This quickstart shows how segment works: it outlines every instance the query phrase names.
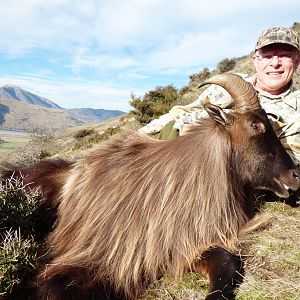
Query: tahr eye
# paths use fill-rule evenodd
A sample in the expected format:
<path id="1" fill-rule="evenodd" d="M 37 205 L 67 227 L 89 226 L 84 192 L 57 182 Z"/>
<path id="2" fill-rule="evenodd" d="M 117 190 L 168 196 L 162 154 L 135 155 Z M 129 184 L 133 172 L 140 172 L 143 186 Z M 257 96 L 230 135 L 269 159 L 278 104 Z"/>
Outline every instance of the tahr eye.
<path id="1" fill-rule="evenodd" d="M 262 133 L 265 132 L 265 127 L 263 123 L 259 122 L 252 122 L 250 126 L 258 133 Z"/>

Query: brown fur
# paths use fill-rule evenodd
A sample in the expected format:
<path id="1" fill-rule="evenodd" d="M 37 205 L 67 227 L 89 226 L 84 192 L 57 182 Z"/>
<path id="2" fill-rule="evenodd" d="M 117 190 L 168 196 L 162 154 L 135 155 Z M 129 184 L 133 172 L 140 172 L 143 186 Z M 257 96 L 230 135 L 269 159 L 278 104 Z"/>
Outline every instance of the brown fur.
<path id="1" fill-rule="evenodd" d="M 81 270 L 87 270 L 95 282 L 108 281 L 117 289 L 124 290 L 128 297 L 134 298 L 141 293 L 144 283 L 155 280 L 162 274 L 168 273 L 179 279 L 185 270 L 191 269 L 194 261 L 203 252 L 212 246 L 217 245 L 230 249 L 234 248 L 240 230 L 248 220 L 247 212 L 244 212 L 241 186 L 233 184 L 232 175 L 229 167 L 232 153 L 231 143 L 227 132 L 222 130 L 213 120 L 207 119 L 188 134 L 169 141 L 159 141 L 135 133 L 110 143 L 108 147 L 91 153 L 76 163 L 63 189 L 62 198 L 59 209 L 58 222 L 54 232 L 50 236 L 48 242 L 54 258 L 40 276 L 41 281 L 63 274 L 74 274 L 75 283 L 81 285 L 80 278 L 85 273 Z"/>
<path id="2" fill-rule="evenodd" d="M 38 293 L 36 298 L 49 300 L 72 299 L 91 299 L 98 295 L 110 294 L 109 299 L 135 299 L 140 296 L 145 285 L 166 274 L 179 279 L 187 269 L 207 273 L 210 280 L 209 294 L 206 299 L 234 298 L 234 290 L 242 280 L 242 259 L 232 253 L 236 246 L 239 236 L 267 224 L 267 217 L 253 218 L 255 211 L 254 189 L 267 189 L 285 198 L 289 193 L 282 183 L 296 190 L 299 186 L 299 173 L 276 136 L 263 110 L 225 113 L 216 106 L 208 106 L 209 118 L 203 119 L 187 133 L 173 140 L 159 141 L 137 133 L 125 135 L 90 153 L 75 163 L 60 161 L 42 161 L 31 167 L 21 169 L 28 183 L 41 187 L 44 197 L 41 207 L 46 207 L 55 218 L 58 205 L 56 225 L 47 240 L 49 251 L 48 263 L 41 271 L 37 279 Z M 114 291 L 121 292 L 115 296 Z"/>

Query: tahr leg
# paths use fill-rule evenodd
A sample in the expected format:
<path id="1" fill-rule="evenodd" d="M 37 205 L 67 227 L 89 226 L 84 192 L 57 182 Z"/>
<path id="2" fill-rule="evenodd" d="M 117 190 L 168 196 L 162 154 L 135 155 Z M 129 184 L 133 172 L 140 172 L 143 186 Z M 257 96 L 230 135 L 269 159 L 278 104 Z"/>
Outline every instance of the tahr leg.
<path id="1" fill-rule="evenodd" d="M 235 300 L 235 289 L 242 283 L 243 279 L 244 272 L 243 263 L 241 257 L 233 254 L 222 248 L 218 247 L 216 248 L 212 248 L 207 251 L 202 255 L 201 260 L 197 264 L 195 271 L 199 268 L 200 273 L 206 273 L 210 281 L 209 293 L 204 300 Z"/>

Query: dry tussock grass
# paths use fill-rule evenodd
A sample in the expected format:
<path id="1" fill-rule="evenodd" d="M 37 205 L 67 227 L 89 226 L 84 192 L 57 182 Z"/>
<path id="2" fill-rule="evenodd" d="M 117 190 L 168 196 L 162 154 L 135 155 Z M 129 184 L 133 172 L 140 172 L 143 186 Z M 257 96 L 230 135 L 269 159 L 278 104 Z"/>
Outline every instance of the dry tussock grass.
<path id="1" fill-rule="evenodd" d="M 272 218 L 271 226 L 263 231 L 257 232 L 249 236 L 248 245 L 248 258 L 246 262 L 246 270 L 245 279 L 238 293 L 237 300 L 270 300 L 300 300 L 300 207 L 294 208 L 279 202 L 267 203 L 265 210 L 269 212 Z"/>

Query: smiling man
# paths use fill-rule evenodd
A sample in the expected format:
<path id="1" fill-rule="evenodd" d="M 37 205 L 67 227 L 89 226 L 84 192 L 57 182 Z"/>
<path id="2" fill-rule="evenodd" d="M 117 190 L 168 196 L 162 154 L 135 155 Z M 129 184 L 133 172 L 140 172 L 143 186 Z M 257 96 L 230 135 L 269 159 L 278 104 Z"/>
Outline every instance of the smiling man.
<path id="1" fill-rule="evenodd" d="M 277 95 L 286 91 L 290 88 L 292 81 L 291 81 L 294 73 L 299 65 L 299 40 L 298 33 L 288 28 L 277 27 L 271 29 L 265 30 L 258 39 L 255 49 L 255 54 L 252 58 L 257 74 L 253 83 L 255 88 L 261 93 L 268 95 Z"/>
<path id="2" fill-rule="evenodd" d="M 274 128 L 285 148 L 296 163 L 300 163 L 300 91 L 294 87 L 292 78 L 300 62 L 300 53 L 299 36 L 298 32 L 290 28 L 280 27 L 275 27 L 263 31 L 257 40 L 252 59 L 256 72 L 254 75 L 240 74 L 245 80 L 252 84 L 257 91 L 262 106 L 270 115 L 270 119 Z M 192 124 L 196 123 L 198 119 L 206 115 L 203 105 L 208 102 L 229 109 L 232 105 L 232 100 L 229 94 L 222 87 L 215 85 L 211 85 L 191 104 L 184 106 L 174 106 L 169 113 L 152 122 L 140 129 L 141 132 L 150 133 L 155 133 L 160 132 L 160 136 L 165 138 L 174 137 L 174 133 L 181 134 Z"/>
<path id="3" fill-rule="evenodd" d="M 289 28 L 279 27 L 264 30 L 258 38 L 255 48 L 255 52 L 252 59 L 256 72 L 254 76 L 246 78 L 254 87 L 258 92 L 261 103 L 264 108 L 269 115 L 274 128 L 285 148 L 296 163 L 299 164 L 300 160 L 300 91 L 294 87 L 292 78 L 296 71 L 300 62 L 300 56 L 299 33 Z"/>

